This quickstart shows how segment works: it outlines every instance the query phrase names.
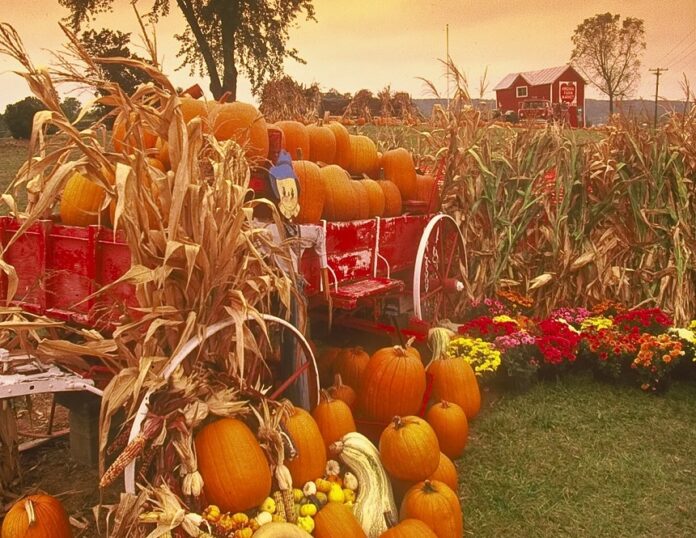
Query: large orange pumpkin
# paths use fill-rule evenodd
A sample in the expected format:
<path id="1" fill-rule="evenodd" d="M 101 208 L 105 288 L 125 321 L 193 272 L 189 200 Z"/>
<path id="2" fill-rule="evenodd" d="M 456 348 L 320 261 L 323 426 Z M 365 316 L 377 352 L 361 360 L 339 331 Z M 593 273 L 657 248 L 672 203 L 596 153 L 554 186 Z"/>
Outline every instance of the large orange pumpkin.
<path id="1" fill-rule="evenodd" d="M 329 502 L 320 510 L 319 510 L 314 518 L 315 523 L 315 527 L 313 535 L 316 538 L 368 538 L 357 519 L 350 508 L 344 504 L 339 502 Z"/>
<path id="2" fill-rule="evenodd" d="M 437 538 L 437 535 L 423 522 L 419 520 L 411 518 L 409 518 L 402 521 L 393 527 L 381 534 L 379 538 Z"/>
<path id="3" fill-rule="evenodd" d="M 330 122 L 327 127 L 333 132 L 336 142 L 336 150 L 334 163 L 342 168 L 347 170 L 350 164 L 351 158 L 351 149 L 350 136 L 346 128 L 341 124 L 337 122 Z"/>
<path id="4" fill-rule="evenodd" d="M 251 164 L 259 164 L 268 157 L 269 149 L 269 144 L 267 123 L 264 117 L 253 105 L 240 102 L 218 104 L 209 102 L 209 118 L 213 125 L 214 136 L 219 140 L 226 140 L 233 139 L 245 149 L 245 155 Z"/>
<path id="5" fill-rule="evenodd" d="M 207 101 L 195 99 L 185 96 L 180 98 L 179 105 L 180 103 L 180 109 L 185 123 L 191 122 L 190 121 L 195 118 L 201 118 L 203 121 L 204 130 L 207 126 L 207 122 L 205 121 L 208 117 L 208 106 L 206 102 Z"/>
<path id="6" fill-rule="evenodd" d="M 382 189 L 376 181 L 367 178 L 360 181 L 365 188 L 367 196 L 369 209 L 369 218 L 380 217 L 384 214 L 385 206 L 385 195 Z"/>
<path id="7" fill-rule="evenodd" d="M 285 462 L 293 479 L 293 484 L 300 487 L 308 481 L 323 476 L 327 460 L 326 451 L 321 433 L 315 420 L 308 412 L 287 402 L 286 407 L 288 414 L 283 423 L 297 451 L 296 457 Z"/>
<path id="8" fill-rule="evenodd" d="M 435 185 L 435 178 L 431 175 L 419 175 L 417 177 L 417 200 L 423 201 L 427 203 L 430 209 L 433 202 Z"/>
<path id="9" fill-rule="evenodd" d="M 424 522 L 435 533 L 438 538 L 461 538 L 463 534 L 463 522 L 460 502 L 455 493 L 443 482 L 426 480 L 412 487 L 406 494 L 401 505 L 400 515 L 401 519 L 414 518 Z"/>
<path id="10" fill-rule="evenodd" d="M 403 416 L 417 414 L 421 406 L 426 386 L 426 378 L 424 366 L 418 357 L 401 346 L 395 346 L 379 349 L 372 355 L 364 373 L 361 397 L 361 409 L 366 413 L 367 417 L 379 422 L 385 423 L 396 415 Z"/>
<path id="11" fill-rule="evenodd" d="M 383 216 L 388 217 L 400 216 L 402 212 L 402 196 L 396 184 L 387 180 L 380 180 L 376 182 L 382 190 L 385 198 L 385 206 Z"/>
<path id="12" fill-rule="evenodd" d="M 279 121 L 274 125 L 283 132 L 283 139 L 282 146 L 290 155 L 292 159 L 310 159 L 310 138 L 308 132 L 307 127 L 301 123 L 296 121 Z"/>
<path id="13" fill-rule="evenodd" d="M 378 174 L 379 160 L 376 144 L 368 137 L 363 135 L 349 135 L 349 139 L 351 148 L 351 155 L 349 167 L 347 169 L 350 174 L 359 176 L 363 174 L 374 177 Z"/>
<path id="14" fill-rule="evenodd" d="M 70 226 L 86 226 L 99 223 L 100 210 L 107 192 L 99 185 L 80 173 L 76 171 L 68 180 L 65 185 L 61 198 L 60 211 L 60 217 L 63 224 Z"/>
<path id="15" fill-rule="evenodd" d="M 129 117 L 131 121 L 126 121 L 126 116 L 123 112 L 115 118 L 112 130 L 112 144 L 116 152 L 131 153 L 137 148 L 142 149 L 150 149 L 155 148 L 158 137 L 155 133 L 141 126 L 137 131 L 134 126 L 138 120 L 138 116 L 133 112 Z M 138 132 L 140 133 L 141 141 L 138 141 Z"/>
<path id="16" fill-rule="evenodd" d="M 455 459 L 461 456 L 467 443 L 468 437 L 468 423 L 466 415 L 461 407 L 455 403 L 450 403 L 443 399 L 442 401 L 430 407 L 426 415 L 426 420 L 433 428 L 438 438 L 440 450 L 449 457 Z"/>
<path id="17" fill-rule="evenodd" d="M 457 470 L 454 464 L 446 455 L 441 452 L 438 466 L 434 473 L 429 478 L 429 480 L 434 481 L 436 480 L 444 483 L 452 489 L 456 493 L 458 490 L 458 475 Z"/>
<path id="18" fill-rule="evenodd" d="M 298 223 L 317 223 L 321 220 L 326 194 L 326 190 L 319 167 L 313 162 L 305 160 L 297 160 L 292 163 L 293 168 L 298 179 L 299 192 L 299 196 L 298 200 L 300 208 L 299 214 L 293 219 Z"/>
<path id="19" fill-rule="evenodd" d="M 403 148 L 386 151 L 383 155 L 381 164 L 384 171 L 384 177 L 396 184 L 404 200 L 416 200 L 418 195 L 418 189 L 415 165 L 411 154 Z"/>
<path id="20" fill-rule="evenodd" d="M 362 347 L 355 347 L 351 348 L 345 348 L 338 354 L 334 371 L 342 376 L 343 381 L 355 390 L 357 394 L 360 394 L 363 386 L 363 377 L 368 364 L 370 360 L 370 356 L 364 351 Z"/>
<path id="21" fill-rule="evenodd" d="M 368 219 L 370 216 L 370 208 L 368 194 L 366 189 L 362 182 L 363 181 L 352 180 L 351 183 L 355 192 L 357 205 L 356 206 L 356 212 L 355 219 Z"/>
<path id="22" fill-rule="evenodd" d="M 390 475 L 401 480 L 417 481 L 426 479 L 437 469 L 440 451 L 436 435 L 431 426 L 421 418 L 414 416 L 396 417 L 383 431 L 379 440 L 379 447 L 382 463 Z"/>
<path id="23" fill-rule="evenodd" d="M 332 398 L 328 392 L 322 390 L 319 404 L 312 410 L 312 416 L 316 422 L 328 453 L 331 444 L 339 440 L 347 433 L 356 431 L 356 425 L 351 411 L 349 407 L 344 401 Z"/>
<path id="24" fill-rule="evenodd" d="M 435 400 L 444 400 L 458 404 L 465 412 L 467 419 L 472 420 L 480 411 L 481 399 L 478 383 L 472 368 L 466 360 L 443 356 L 432 361 L 427 370 L 433 375 L 433 390 L 432 395 Z"/>
<path id="25" fill-rule="evenodd" d="M 195 440 L 198 467 L 204 482 L 204 491 L 207 501 L 220 507 L 223 512 L 241 512 L 257 506 L 271 493 L 271 472 L 265 456 L 254 434 L 242 421 L 232 418 L 223 418 L 207 425 L 196 435 Z"/>
<path id="26" fill-rule="evenodd" d="M 70 525 L 68 516 L 62 504 L 54 497 L 43 494 L 34 494 L 21 499 L 14 504 L 5 516 L 0 533 L 2 538 L 72 538 L 73 534 Z"/>
<path id="27" fill-rule="evenodd" d="M 336 153 L 336 137 L 333 131 L 328 126 L 308 125 L 307 130 L 309 137 L 309 160 L 326 164 L 331 164 L 335 163 Z"/>
<path id="28" fill-rule="evenodd" d="M 357 400 L 357 394 L 353 388 L 343 383 L 342 377 L 340 374 L 336 374 L 334 384 L 328 390 L 331 397 L 344 401 L 352 410 Z"/>
<path id="29" fill-rule="evenodd" d="M 330 165 L 320 169 L 321 174 L 326 190 L 326 194 L 323 213 L 323 218 L 330 221 L 346 221 L 355 219 L 356 205 L 356 192 L 352 186 L 351 180 L 346 171 L 337 165 Z"/>

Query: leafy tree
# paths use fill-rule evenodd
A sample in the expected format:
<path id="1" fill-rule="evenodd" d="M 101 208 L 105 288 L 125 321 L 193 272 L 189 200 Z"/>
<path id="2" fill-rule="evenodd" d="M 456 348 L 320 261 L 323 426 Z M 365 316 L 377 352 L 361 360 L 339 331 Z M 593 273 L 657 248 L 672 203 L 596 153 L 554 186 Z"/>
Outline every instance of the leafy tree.
<path id="1" fill-rule="evenodd" d="M 304 12 L 308 20 L 315 20 L 313 0 L 176 0 L 176 4 L 186 19 L 187 26 L 182 33 L 176 36 L 180 43 L 179 56 L 182 60 L 182 64 L 190 67 L 191 75 L 210 76 L 210 91 L 217 100 L 226 92 L 230 92 L 232 99 L 236 99 L 237 78 L 240 71 L 250 80 L 254 93 L 258 92 L 265 81 L 282 73 L 283 60 L 288 57 L 303 63 L 296 49 L 288 47 L 289 30 L 299 15 Z M 112 9 L 113 0 L 59 0 L 59 4 L 71 10 L 67 22 L 76 31 L 93 16 Z M 149 15 L 154 20 L 169 13 L 173 0 L 152 0 L 152 7 Z"/>
<path id="2" fill-rule="evenodd" d="M 73 97 L 66 97 L 61 103 L 61 108 L 66 117 L 72 122 L 76 119 L 78 115 L 82 105 L 79 100 Z"/>
<path id="3" fill-rule="evenodd" d="M 98 32 L 92 29 L 81 33 L 80 41 L 89 54 L 96 57 L 121 57 L 141 60 L 143 59 L 130 51 L 130 33 L 124 33 L 107 29 L 102 29 Z M 133 93 L 137 86 L 148 81 L 149 77 L 141 70 L 118 64 L 102 64 L 103 75 L 109 80 L 119 84 L 124 91 L 129 94 Z"/>
<path id="4" fill-rule="evenodd" d="M 16 139 L 26 139 L 30 138 L 32 130 L 32 122 L 35 113 L 45 108 L 39 99 L 32 97 L 27 97 L 22 100 L 6 106 L 4 117 L 5 121 L 12 137 Z"/>
<path id="5" fill-rule="evenodd" d="M 641 54 L 645 47 L 645 33 L 643 20 L 627 17 L 621 22 L 619 14 L 604 13 L 586 19 L 576 28 L 572 38 L 574 48 L 571 54 L 571 62 L 582 71 L 583 75 L 603 93 L 609 97 L 610 116 L 613 112 L 615 99 L 624 97 L 633 89 L 640 78 L 639 71 Z"/>

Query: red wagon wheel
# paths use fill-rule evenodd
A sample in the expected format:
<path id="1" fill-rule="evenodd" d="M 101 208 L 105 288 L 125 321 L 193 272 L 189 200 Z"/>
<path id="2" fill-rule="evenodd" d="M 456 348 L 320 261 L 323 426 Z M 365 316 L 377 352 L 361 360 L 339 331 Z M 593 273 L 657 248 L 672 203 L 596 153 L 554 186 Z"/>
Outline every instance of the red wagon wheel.
<path id="1" fill-rule="evenodd" d="M 413 282 L 413 295 L 414 313 L 416 318 L 430 323 L 449 318 L 453 313 L 457 304 L 457 295 L 464 287 L 461 280 L 460 259 L 465 254 L 463 238 L 454 219 L 446 214 L 438 214 L 429 221 L 422 234 L 416 257 Z"/>

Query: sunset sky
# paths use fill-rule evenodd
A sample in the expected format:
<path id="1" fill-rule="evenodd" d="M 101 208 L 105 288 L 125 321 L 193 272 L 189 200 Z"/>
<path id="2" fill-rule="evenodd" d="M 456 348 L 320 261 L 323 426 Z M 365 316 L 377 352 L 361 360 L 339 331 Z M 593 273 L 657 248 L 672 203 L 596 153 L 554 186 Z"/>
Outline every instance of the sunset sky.
<path id="1" fill-rule="evenodd" d="M 317 22 L 301 22 L 291 33 L 291 45 L 297 48 L 308 65 L 287 61 L 286 72 L 302 83 L 318 82 L 323 89 L 335 88 L 345 93 L 367 88 L 375 92 L 389 84 L 393 90 L 406 90 L 416 98 L 430 96 L 418 76 L 434 81 L 445 92 L 444 71 L 437 59 L 445 57 L 445 25 L 449 24 L 451 57 L 469 78 L 471 93 L 478 97 L 482 74 L 488 69 L 488 89 L 483 96 L 493 98 L 492 88 L 507 73 L 562 65 L 569 60 L 573 30 L 586 18 L 606 11 L 645 20 L 647 48 L 643 57 L 642 79 L 635 96 L 653 99 L 656 79 L 647 69 L 656 67 L 669 68 L 660 81 L 660 97 L 675 99 L 683 97 L 680 82 L 684 73 L 696 87 L 696 0 L 439 0 L 355 0 L 348 2 L 333 0 L 314 0 Z M 36 64 L 51 63 L 49 51 L 65 41 L 56 21 L 68 13 L 54 0 L 1 0 L 0 21 L 11 23 L 18 30 Z M 165 70 L 179 86 L 188 87 L 193 81 L 186 68 L 177 72 L 176 43 L 172 35 L 183 27 L 183 18 L 172 0 L 172 14 L 157 26 L 159 51 Z M 18 67 L 8 58 L 0 56 L 0 110 L 29 94 L 24 81 L 9 71 Z M 134 32 L 134 41 L 139 42 L 130 0 L 116 0 L 114 14 L 100 17 L 94 25 Z M 239 100 L 252 100 L 247 83 L 240 79 Z M 151 1 L 140 0 L 141 10 L 145 12 Z M 599 92 L 591 91 L 587 97 L 600 97 Z M 203 79 L 201 86 L 207 88 L 207 81 Z"/>

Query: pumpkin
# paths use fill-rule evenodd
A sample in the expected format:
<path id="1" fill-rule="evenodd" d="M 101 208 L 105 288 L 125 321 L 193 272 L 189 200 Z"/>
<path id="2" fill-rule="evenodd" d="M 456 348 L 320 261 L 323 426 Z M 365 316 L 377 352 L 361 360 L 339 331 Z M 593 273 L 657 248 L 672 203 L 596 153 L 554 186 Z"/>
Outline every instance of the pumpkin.
<path id="1" fill-rule="evenodd" d="M 417 199 L 418 193 L 416 170 L 411 153 L 402 148 L 386 151 L 383 155 L 381 164 L 384 171 L 384 178 L 395 183 L 399 189 L 403 199 L 408 200 L 413 200 Z"/>
<path id="2" fill-rule="evenodd" d="M 421 406 L 426 386 L 426 380 L 425 369 L 419 357 L 402 346 L 380 348 L 372 355 L 364 373 L 361 397 L 361 408 L 369 418 L 379 422 L 385 423 L 396 415 L 403 416 L 417 414 Z"/>
<path id="3" fill-rule="evenodd" d="M 380 217 L 384 214 L 385 206 L 385 195 L 382 189 L 376 181 L 367 178 L 360 181 L 364 187 L 367 195 L 369 209 L 368 218 Z"/>
<path id="4" fill-rule="evenodd" d="M 402 417 L 396 416 L 381 434 L 379 441 L 379 448 L 383 465 L 392 476 L 401 480 L 417 481 L 426 479 L 437 469 L 440 451 L 436 434 L 427 422 L 416 416 L 408 416 Z"/>
<path id="5" fill-rule="evenodd" d="M 444 483 L 450 487 L 453 491 L 458 492 L 458 475 L 457 470 L 454 464 L 446 455 L 441 452 L 437 469 L 435 471 L 428 479 L 432 481 L 436 480 Z"/>
<path id="6" fill-rule="evenodd" d="M 158 139 L 156 144 L 157 154 L 157 158 L 164 166 L 167 170 L 171 170 L 171 160 L 169 154 L 169 147 L 168 142 L 162 139 Z"/>
<path id="7" fill-rule="evenodd" d="M 328 388 L 328 392 L 333 398 L 344 401 L 352 410 L 358 397 L 354 389 L 353 388 L 343 383 L 342 377 L 340 374 L 336 374 L 334 380 L 334 385 Z"/>
<path id="8" fill-rule="evenodd" d="M 323 438 L 327 453 L 331 444 L 339 440 L 347 433 L 356 431 L 356 425 L 350 408 L 344 401 L 331 397 L 328 391 L 322 390 L 319 403 L 312 412 L 313 417 Z"/>
<path id="9" fill-rule="evenodd" d="M 357 205 L 355 219 L 368 219 L 370 216 L 370 209 L 367 191 L 362 181 L 351 180 L 351 184 L 355 192 Z"/>
<path id="10" fill-rule="evenodd" d="M 455 459 L 461 456 L 467 443 L 468 437 L 468 422 L 465 414 L 463 410 L 459 405 L 443 400 L 430 407 L 426 415 L 426 420 L 433 428 L 438 438 L 440 450 L 449 457 Z"/>
<path id="11" fill-rule="evenodd" d="M 208 106 L 210 120 L 212 123 L 214 136 L 219 140 L 226 140 L 233 139 L 244 148 L 247 159 L 252 164 L 259 164 L 268 157 L 269 149 L 268 128 L 265 118 L 253 105 L 240 102 L 218 104 L 210 102 Z"/>
<path id="12" fill-rule="evenodd" d="M 340 502 L 329 502 L 320 510 L 319 510 L 314 518 L 315 526 L 313 537 L 318 538 L 367 538 L 367 537 L 351 508 Z"/>
<path id="13" fill-rule="evenodd" d="M 375 144 L 369 137 L 362 135 L 349 135 L 351 151 L 349 165 L 347 169 L 350 174 L 355 175 L 367 174 L 369 176 L 376 176 L 379 168 L 379 159 L 377 149 Z"/>
<path id="14" fill-rule="evenodd" d="M 427 370 L 433 377 L 433 387 L 432 396 L 435 401 L 444 400 L 459 405 L 463 410 L 468 420 L 472 419 L 479 413 L 481 402 L 480 391 L 476 377 L 469 363 L 462 359 L 452 358 L 442 355 L 431 362 Z"/>
<path id="15" fill-rule="evenodd" d="M 265 456 L 254 434 L 242 421 L 232 418 L 223 418 L 207 425 L 194 437 L 199 471 L 203 479 L 205 496 L 208 503 L 218 505 L 222 512 L 238 512 L 247 510 L 260 505 L 271 493 L 271 472 Z"/>
<path id="16" fill-rule="evenodd" d="M 380 180 L 376 182 L 382 190 L 385 198 L 385 206 L 383 216 L 386 217 L 392 217 L 401 215 L 402 211 L 402 198 L 401 193 L 395 183 L 387 180 Z"/>
<path id="17" fill-rule="evenodd" d="M 296 121 L 279 121 L 274 125 L 283 132 L 282 148 L 286 150 L 290 155 L 292 159 L 296 159 L 309 158 L 310 152 L 310 140 L 307 127 L 301 123 Z"/>
<path id="18" fill-rule="evenodd" d="M 381 534 L 379 538 L 437 538 L 437 535 L 423 522 L 419 520 L 411 518 L 409 518 L 402 521 Z"/>
<path id="19" fill-rule="evenodd" d="M 70 226 L 86 226 L 98 223 L 100 211 L 106 195 L 106 191 L 99 185 L 80 173 L 76 171 L 67 181 L 61 197 L 60 212 L 60 217 L 63 224 Z"/>
<path id="20" fill-rule="evenodd" d="M 344 382 L 354 389 L 357 394 L 360 394 L 362 387 L 362 382 L 365 371 L 370 360 L 370 356 L 360 347 L 355 347 L 351 348 L 346 348 L 341 350 L 336 359 L 335 372 L 341 375 Z"/>
<path id="21" fill-rule="evenodd" d="M 155 133 L 141 126 L 139 130 L 141 135 L 141 143 L 139 143 L 137 134 L 138 130 L 134 129 L 134 125 L 138 120 L 137 114 L 133 113 L 129 116 L 130 121 L 126 121 L 125 112 L 118 115 L 114 121 L 112 129 L 112 137 L 111 141 L 115 151 L 121 153 L 132 153 L 136 148 L 145 149 L 150 149 L 155 148 L 158 138 Z"/>
<path id="22" fill-rule="evenodd" d="M 330 165 L 320 169 L 321 176 L 326 189 L 326 193 L 323 212 L 323 216 L 326 220 L 333 221 L 346 221 L 351 220 L 355 217 L 356 196 L 356 192 L 352 187 L 352 181 L 345 170 L 336 165 Z"/>
<path id="23" fill-rule="evenodd" d="M 433 202 L 436 179 L 431 175 L 423 175 L 417 174 L 417 195 L 416 199 L 427 203 L 429 210 Z"/>
<path id="24" fill-rule="evenodd" d="M 325 186 L 319 168 L 315 163 L 305 160 L 297 160 L 292 163 L 293 169 L 298 179 L 299 195 L 298 201 L 300 208 L 299 213 L 294 220 L 298 223 L 317 223 L 321 220 L 326 194 Z"/>
<path id="25" fill-rule="evenodd" d="M 293 479 L 293 484 L 300 487 L 309 481 L 323 476 L 327 459 L 326 447 L 319 428 L 313 417 L 303 409 L 294 406 L 289 402 L 285 402 L 285 408 L 287 415 L 283 424 L 295 447 L 297 454 L 294 458 L 285 462 Z"/>
<path id="26" fill-rule="evenodd" d="M 323 387 L 329 385 L 334 379 L 334 369 L 337 358 L 342 348 L 329 346 L 321 351 L 317 358 L 317 365 L 320 377 L 320 383 Z"/>
<path id="27" fill-rule="evenodd" d="M 346 128 L 341 124 L 337 122 L 330 122 L 327 127 L 333 132 L 336 142 L 336 148 L 335 157 L 333 163 L 346 170 L 350 164 L 351 156 L 351 149 L 350 136 Z"/>
<path id="28" fill-rule="evenodd" d="M 192 119 L 200 117 L 204 120 L 208 118 L 209 107 L 206 101 L 195 99 L 185 96 L 184 97 L 180 97 L 179 104 L 182 115 L 185 123 L 189 123 Z M 203 127 L 205 128 L 207 122 L 203 120 Z"/>
<path id="29" fill-rule="evenodd" d="M 412 487 L 406 494 L 401 505 L 400 515 L 401 519 L 414 518 L 424 522 L 435 533 L 438 538 L 461 538 L 463 534 L 463 522 L 461 508 L 457 495 L 443 482 L 426 480 Z"/>
<path id="30" fill-rule="evenodd" d="M 1 538 L 72 538 L 73 534 L 70 525 L 68 516 L 60 501 L 53 497 L 45 494 L 34 494 L 19 500 L 12 506 L 5 516 L 0 533 Z"/>
<path id="31" fill-rule="evenodd" d="M 309 125 L 307 128 L 309 139 L 309 160 L 315 162 L 319 162 L 327 164 L 331 164 L 335 163 L 337 147 L 336 137 L 333 131 L 328 126 Z"/>

